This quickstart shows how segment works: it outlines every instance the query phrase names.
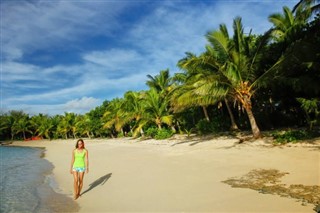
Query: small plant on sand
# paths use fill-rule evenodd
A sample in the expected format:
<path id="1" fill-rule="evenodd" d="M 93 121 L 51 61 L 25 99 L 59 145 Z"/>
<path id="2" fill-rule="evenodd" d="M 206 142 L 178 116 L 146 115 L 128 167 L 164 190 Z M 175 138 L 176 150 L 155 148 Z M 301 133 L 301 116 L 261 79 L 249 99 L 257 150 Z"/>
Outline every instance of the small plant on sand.
<path id="1" fill-rule="evenodd" d="M 190 136 L 192 133 L 194 129 L 192 128 L 188 129 L 190 130 L 186 129 L 185 130 L 185 131 L 188 137 L 190 137 Z"/>

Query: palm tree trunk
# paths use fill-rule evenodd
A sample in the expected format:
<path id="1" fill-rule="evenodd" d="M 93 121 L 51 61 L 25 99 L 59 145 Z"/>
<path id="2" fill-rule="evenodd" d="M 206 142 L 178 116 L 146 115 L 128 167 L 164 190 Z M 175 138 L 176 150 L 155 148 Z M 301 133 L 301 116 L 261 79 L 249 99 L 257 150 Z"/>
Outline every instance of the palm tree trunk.
<path id="1" fill-rule="evenodd" d="M 88 138 L 91 139 L 91 136 L 89 131 L 86 132 Z"/>
<path id="2" fill-rule="evenodd" d="M 209 122 L 210 122 L 210 121 L 207 110 L 205 106 L 202 106 L 203 111 L 205 115 L 206 120 Z"/>
<path id="3" fill-rule="evenodd" d="M 23 137 L 25 141 L 26 139 L 25 131 L 21 131 L 23 132 Z"/>
<path id="4" fill-rule="evenodd" d="M 141 136 L 144 136 L 144 132 L 142 128 L 141 127 L 140 132 Z"/>
<path id="5" fill-rule="evenodd" d="M 256 139 L 261 137 L 261 133 L 257 124 L 251 108 L 252 107 L 245 107 L 245 109 L 247 113 L 250 123 L 253 135 L 254 138 Z"/>
<path id="6" fill-rule="evenodd" d="M 226 105 L 231 121 L 231 128 L 229 129 L 233 130 L 237 130 L 239 129 L 235 121 L 235 120 L 234 116 L 230 107 L 227 99 L 224 99 Z"/>

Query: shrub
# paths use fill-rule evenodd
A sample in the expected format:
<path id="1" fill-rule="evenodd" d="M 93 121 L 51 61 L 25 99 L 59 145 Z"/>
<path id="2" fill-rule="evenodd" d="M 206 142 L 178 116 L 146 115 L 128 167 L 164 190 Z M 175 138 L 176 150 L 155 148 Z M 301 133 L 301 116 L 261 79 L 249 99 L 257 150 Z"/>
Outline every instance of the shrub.
<path id="1" fill-rule="evenodd" d="M 169 138 L 173 135 L 173 134 L 172 130 L 163 128 L 164 129 L 159 129 L 157 132 L 157 133 L 154 138 L 158 140 Z"/>
<path id="2" fill-rule="evenodd" d="M 127 137 L 132 137 L 133 135 L 131 131 L 127 133 Z"/>
<path id="3" fill-rule="evenodd" d="M 271 135 L 274 137 L 276 143 L 284 144 L 285 143 L 293 142 L 293 143 L 298 141 L 299 140 L 309 139 L 315 136 L 314 135 L 314 134 L 305 130 L 288 130 L 290 131 L 282 132 L 276 132 Z"/>
<path id="4" fill-rule="evenodd" d="M 204 119 L 200 120 L 196 125 L 197 131 L 198 129 L 199 134 L 204 134 L 218 132 L 220 131 L 221 127 L 220 123 L 216 120 L 214 120 L 210 122 Z"/>
<path id="5" fill-rule="evenodd" d="M 154 138 L 157 133 L 158 129 L 159 128 L 153 127 L 149 127 L 145 132 L 145 136 Z"/>

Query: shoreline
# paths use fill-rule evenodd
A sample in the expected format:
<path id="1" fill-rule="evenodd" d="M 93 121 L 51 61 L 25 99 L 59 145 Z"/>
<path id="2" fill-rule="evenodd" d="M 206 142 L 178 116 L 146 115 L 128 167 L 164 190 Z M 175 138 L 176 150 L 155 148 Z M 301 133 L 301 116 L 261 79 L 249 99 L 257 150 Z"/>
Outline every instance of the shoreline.
<path id="1" fill-rule="evenodd" d="M 234 177 L 240 177 L 255 169 L 276 169 L 287 174 L 279 180 L 283 184 L 301 184 L 307 186 L 320 185 L 319 169 L 320 155 L 320 140 L 313 144 L 305 143 L 276 146 L 262 140 L 238 144 L 239 139 L 228 137 L 220 137 L 218 138 L 186 138 L 162 140 L 157 141 L 152 139 L 145 140 L 121 138 L 117 139 L 84 139 L 86 147 L 89 151 L 90 169 L 89 173 L 85 175 L 82 197 L 75 201 L 80 207 L 79 212 L 117 212 L 121 211 L 150 212 L 158 211 L 167 212 L 179 212 L 183 211 L 198 212 L 283 212 L 313 212 L 314 205 L 300 202 L 298 199 L 282 197 L 278 195 L 263 194 L 251 189 L 239 188 L 234 188 L 222 182 Z M 54 165 L 52 173 L 62 193 L 72 199 L 72 177 L 69 173 L 71 154 L 77 139 L 45 141 L 12 142 L 12 146 L 45 147 L 45 158 Z"/>

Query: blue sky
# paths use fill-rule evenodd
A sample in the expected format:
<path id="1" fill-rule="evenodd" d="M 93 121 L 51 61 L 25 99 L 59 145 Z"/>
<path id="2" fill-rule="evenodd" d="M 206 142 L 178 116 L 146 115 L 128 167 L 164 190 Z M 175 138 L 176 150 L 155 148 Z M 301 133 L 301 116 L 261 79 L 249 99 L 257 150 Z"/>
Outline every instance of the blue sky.
<path id="1" fill-rule="evenodd" d="M 271 27 L 267 17 L 274 12 L 282 12 L 282 7 L 286 5 L 292 8 L 297 1 L 289 0 L 242 0 L 201 1 L 191 0 L 151 1 L 144 0 L 122 1 L 93 0 L 87 1 L 49 0 L 1 0 L 1 14 L 1 111 L 6 112 L 10 110 L 22 110 L 31 115 L 41 113 L 52 115 L 61 114 L 65 112 L 84 113 L 102 104 L 103 100 L 111 100 L 117 97 L 122 97 L 125 92 L 130 90 L 137 91 L 147 89 L 145 83 L 147 79 L 146 75 L 157 75 L 161 70 L 169 69 L 171 74 L 180 70 L 176 67 L 177 61 L 185 56 L 185 52 L 202 53 L 207 42 L 204 36 L 208 31 L 217 29 L 220 23 L 225 23 L 231 31 L 232 21 L 236 16 L 241 16 L 245 31 L 261 34 Z"/>

